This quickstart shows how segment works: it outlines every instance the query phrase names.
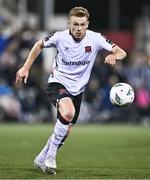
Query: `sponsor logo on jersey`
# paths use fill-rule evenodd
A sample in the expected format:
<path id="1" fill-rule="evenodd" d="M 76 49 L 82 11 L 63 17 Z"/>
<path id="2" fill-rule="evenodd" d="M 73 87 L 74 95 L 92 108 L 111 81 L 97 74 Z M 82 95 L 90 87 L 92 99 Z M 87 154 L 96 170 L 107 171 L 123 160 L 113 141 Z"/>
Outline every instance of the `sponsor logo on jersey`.
<path id="1" fill-rule="evenodd" d="M 88 53 L 92 51 L 91 48 L 91 46 L 85 46 L 85 53 Z"/>
<path id="2" fill-rule="evenodd" d="M 65 65 L 71 66 L 75 65 L 78 66 L 82 65 L 83 66 L 87 65 L 91 62 L 89 61 L 65 61 L 63 58 L 62 61 Z"/>

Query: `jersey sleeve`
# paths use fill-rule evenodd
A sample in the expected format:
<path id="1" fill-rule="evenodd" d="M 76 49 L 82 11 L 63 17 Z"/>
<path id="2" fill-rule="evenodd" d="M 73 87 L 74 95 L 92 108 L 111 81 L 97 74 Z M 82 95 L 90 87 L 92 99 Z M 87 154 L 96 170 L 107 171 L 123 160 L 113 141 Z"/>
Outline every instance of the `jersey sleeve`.
<path id="1" fill-rule="evenodd" d="M 43 43 L 43 47 L 46 48 L 53 47 L 57 47 L 58 42 L 59 34 L 58 32 L 55 33 L 50 35 L 42 39 Z"/>
<path id="2" fill-rule="evenodd" d="M 104 49 L 110 51 L 112 51 L 112 48 L 116 45 L 106 37 L 102 35 L 99 33 L 97 33 L 98 47 L 100 49 Z"/>

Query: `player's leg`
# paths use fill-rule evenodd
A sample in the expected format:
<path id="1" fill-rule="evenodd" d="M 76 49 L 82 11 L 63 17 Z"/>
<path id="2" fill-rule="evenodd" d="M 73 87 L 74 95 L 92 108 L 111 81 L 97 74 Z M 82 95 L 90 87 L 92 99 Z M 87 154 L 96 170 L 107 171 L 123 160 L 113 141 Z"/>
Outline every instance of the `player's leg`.
<path id="1" fill-rule="evenodd" d="M 50 102 L 52 102 L 55 107 L 56 107 L 58 99 L 60 99 L 61 98 L 60 93 L 60 89 L 65 89 L 65 87 L 58 83 L 49 83 L 47 87 L 46 91 L 50 100 Z M 34 161 L 34 165 L 40 167 L 40 166 L 43 167 L 42 164 L 44 163 L 47 156 L 47 153 L 49 148 L 51 137 L 50 135 L 49 139 L 48 139 L 46 144 L 39 154 L 37 155 Z"/>
<path id="2" fill-rule="evenodd" d="M 69 129 L 69 125 L 72 120 L 73 120 L 75 113 L 75 109 L 71 98 L 69 97 L 65 97 L 61 99 L 60 99 L 58 103 L 58 107 L 59 115 L 57 119 L 57 121 L 55 125 L 53 135 L 52 133 L 49 149 L 47 155 L 47 157 L 44 164 L 45 164 L 46 170 L 47 172 L 51 172 L 52 169 L 56 169 L 56 160 L 57 150 L 62 141 L 65 137 Z"/>
<path id="3" fill-rule="evenodd" d="M 68 130 L 65 136 L 62 140 L 58 147 L 59 150 L 64 144 L 64 143 L 70 134 L 73 127 L 73 124 L 70 123 L 68 129 Z"/>
<path id="4" fill-rule="evenodd" d="M 48 86 L 47 90 L 48 96 L 49 94 L 50 99 L 56 107 L 57 101 L 57 100 L 61 99 L 59 102 L 59 107 L 57 105 L 57 108 L 59 108 L 58 114 L 58 119 L 60 119 L 62 122 L 63 120 L 62 116 L 63 117 L 67 115 L 64 114 L 69 114 L 65 111 L 67 108 L 72 106 L 72 102 L 71 100 L 73 100 L 73 104 L 75 108 L 75 115 L 72 121 L 68 126 L 68 129 L 66 134 L 63 139 L 62 139 L 60 144 L 58 145 L 57 149 L 63 144 L 66 138 L 69 135 L 72 128 L 72 124 L 75 124 L 78 117 L 81 102 L 82 94 L 79 95 L 74 97 L 69 94 L 66 90 L 65 87 L 58 83 L 50 83 Z M 41 152 L 34 161 L 36 166 L 40 167 L 43 171 L 45 171 L 45 167 L 43 162 L 44 162 L 48 151 L 50 147 L 51 137 L 50 137 L 45 146 Z M 69 101 L 71 101 L 71 106 L 68 103 L 63 103 L 63 101 L 62 100 L 63 99 L 67 98 L 68 96 L 70 100 Z M 62 104 L 66 105 L 65 106 L 61 108 L 61 104 L 60 102 L 62 101 Z M 52 165 L 56 167 L 56 163 L 52 163 Z M 70 120 L 73 118 L 69 118 Z M 51 161 L 54 162 L 56 161 Z M 71 112 L 70 110 L 69 112 Z M 64 101 L 65 102 L 66 100 Z M 57 125 L 56 126 L 57 128 Z M 41 161 L 38 161 L 39 160 Z"/>
<path id="5" fill-rule="evenodd" d="M 78 95 L 73 97 L 72 99 L 75 109 L 75 115 L 73 119 L 69 125 L 69 127 L 66 135 L 61 142 L 58 147 L 58 148 L 63 147 L 61 146 L 65 144 L 64 143 L 70 134 L 74 125 L 75 123 L 76 125 L 77 120 L 79 115 L 80 109 L 82 98 L 82 93 Z"/>
<path id="6" fill-rule="evenodd" d="M 82 97 L 82 93 L 77 96 L 71 98 L 67 98 L 61 99 L 61 101 L 59 103 L 59 110 L 58 117 L 59 117 L 55 126 L 53 135 L 52 136 L 50 143 L 50 146 L 48 152 L 48 156 L 45 162 L 45 166 L 49 168 L 45 171 L 53 172 L 50 170 L 56 169 L 56 157 L 57 151 L 60 146 L 64 144 L 64 142 L 70 133 L 73 126 L 76 122 L 79 114 Z M 66 125 L 66 122 L 70 122 L 69 123 L 65 131 L 64 132 L 66 133 L 59 133 L 59 131 L 62 131 L 62 126 Z M 61 123 L 59 128 L 57 129 L 57 125 L 57 123 Z M 57 138 L 60 137 L 57 135 L 61 135 L 61 138 Z M 58 130 L 58 134 L 57 131 L 57 130 Z M 67 113 L 66 111 L 67 109 Z"/>
<path id="7" fill-rule="evenodd" d="M 43 167 L 43 163 L 44 163 L 47 156 L 47 153 L 49 149 L 51 137 L 51 135 L 43 149 L 41 151 L 36 157 L 34 161 L 34 165 L 38 167 Z M 64 143 L 67 138 L 71 132 L 72 128 L 73 128 L 73 124 L 70 123 L 68 127 L 68 130 L 66 134 L 62 140 L 58 147 L 58 149 L 64 145 Z"/>

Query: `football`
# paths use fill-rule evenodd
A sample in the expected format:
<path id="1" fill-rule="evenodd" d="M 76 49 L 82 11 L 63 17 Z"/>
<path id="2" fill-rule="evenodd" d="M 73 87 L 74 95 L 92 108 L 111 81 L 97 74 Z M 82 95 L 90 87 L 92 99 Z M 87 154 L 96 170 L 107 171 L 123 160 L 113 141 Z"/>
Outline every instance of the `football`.
<path id="1" fill-rule="evenodd" d="M 112 87 L 110 91 L 110 100 L 113 105 L 121 106 L 126 107 L 133 103 L 135 95 L 134 94 L 134 90 L 129 84 L 125 83 L 118 83 L 113 86 Z"/>

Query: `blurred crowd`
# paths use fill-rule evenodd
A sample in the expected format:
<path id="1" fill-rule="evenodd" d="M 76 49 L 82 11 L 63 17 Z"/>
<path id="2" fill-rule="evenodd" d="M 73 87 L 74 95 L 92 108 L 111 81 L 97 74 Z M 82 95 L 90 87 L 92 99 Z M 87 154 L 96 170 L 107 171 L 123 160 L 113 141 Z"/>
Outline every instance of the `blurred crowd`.
<path id="1" fill-rule="evenodd" d="M 135 50 L 129 53 L 126 59 L 122 61 L 118 61 L 116 65 L 112 67 L 103 63 L 107 52 L 103 51 L 103 53 L 99 54 L 94 65 L 91 79 L 84 94 L 83 101 L 81 107 L 81 112 L 79 118 L 79 122 L 98 122 L 103 123 L 110 122 L 149 123 L 150 115 L 150 83 L 149 79 L 150 75 L 150 70 L 148 58 L 142 50 L 138 51 Z M 7 121 L 11 122 L 14 121 L 31 123 L 53 121 L 54 114 L 53 112 L 53 108 L 50 103 L 45 92 L 46 82 L 47 84 L 47 78 L 50 72 L 48 72 L 44 65 L 45 57 L 42 53 L 39 55 L 31 69 L 30 75 L 27 84 L 15 85 L 15 76 L 17 71 L 25 61 L 32 47 L 38 38 L 38 33 L 36 28 L 32 28 L 26 24 L 20 29 L 8 34 L 5 33 L 5 27 L 8 23 L 0 16 L 0 23 L 2 28 L 0 30 L 0 121 Z M 129 108 L 119 108 L 112 105 L 109 99 L 109 92 L 111 87 L 118 82 L 125 82 L 130 84 L 135 89 L 135 101 Z"/>
<path id="2" fill-rule="evenodd" d="M 45 93 L 46 81 L 45 81 L 47 74 L 44 70 L 43 65 L 43 54 L 41 53 L 35 61 L 29 76 L 28 83 L 19 85 L 16 86 L 15 81 L 15 76 L 17 71 L 22 65 L 25 61 L 32 47 L 37 39 L 37 31 L 34 29 L 30 29 L 27 24 L 20 30 L 15 32 L 8 35 L 3 32 L 1 28 L 0 37 L 0 121 L 6 120 L 9 121 L 32 122 L 46 121 L 50 119 L 50 115 L 51 109 L 47 97 Z"/>

